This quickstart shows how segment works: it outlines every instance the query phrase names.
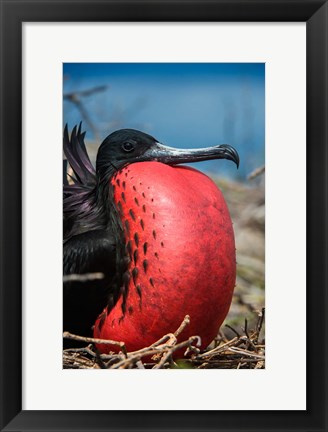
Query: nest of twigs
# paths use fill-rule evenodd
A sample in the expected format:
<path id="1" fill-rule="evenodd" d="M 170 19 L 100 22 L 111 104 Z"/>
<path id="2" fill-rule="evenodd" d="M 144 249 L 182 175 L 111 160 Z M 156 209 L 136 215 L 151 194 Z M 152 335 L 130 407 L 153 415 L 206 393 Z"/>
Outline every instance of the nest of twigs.
<path id="1" fill-rule="evenodd" d="M 214 369 L 265 369 L 265 343 L 261 333 L 264 321 L 264 308 L 258 314 L 254 330 L 249 330 L 247 320 L 241 334 L 232 327 L 226 325 L 235 336 L 229 340 L 225 335 L 222 329 L 213 343 L 204 351 L 200 351 L 200 338 L 196 335 L 180 342 L 178 337 L 190 322 L 190 317 L 186 316 L 178 329 L 173 333 L 166 334 L 152 345 L 133 352 L 127 352 L 124 342 L 113 341 L 83 337 L 64 332 L 64 338 L 86 342 L 87 346 L 80 348 L 71 348 L 63 351 L 63 368 L 68 369 Z M 100 354 L 95 345 L 100 343 L 120 347 L 120 353 Z M 185 349 L 183 357 L 176 360 L 174 353 Z"/>

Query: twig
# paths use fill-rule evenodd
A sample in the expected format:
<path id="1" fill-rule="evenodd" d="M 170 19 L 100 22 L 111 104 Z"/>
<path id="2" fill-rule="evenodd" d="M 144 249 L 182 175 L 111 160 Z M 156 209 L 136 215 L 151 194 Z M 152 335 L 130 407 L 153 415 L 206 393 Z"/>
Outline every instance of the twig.
<path id="1" fill-rule="evenodd" d="M 264 341 L 257 346 L 257 340 L 264 321 L 264 309 L 258 313 L 258 320 L 253 331 L 249 330 L 249 323 L 245 319 L 244 335 L 239 334 L 236 330 L 227 325 L 237 335 L 228 342 L 221 330 L 221 344 L 200 354 L 198 347 L 201 343 L 199 336 L 193 336 L 181 342 L 177 343 L 177 337 L 190 322 L 190 318 L 186 316 L 176 331 L 165 335 L 151 345 L 133 352 L 123 354 L 124 342 L 82 337 L 65 332 L 63 336 L 93 344 L 112 344 L 121 347 L 122 353 L 108 355 L 95 352 L 96 348 L 91 345 L 84 348 L 68 349 L 63 351 L 63 367 L 77 369 L 103 368 L 110 369 L 162 369 L 178 367 L 174 360 L 177 352 L 187 348 L 183 357 L 191 367 L 201 369 L 211 369 L 215 368 L 228 369 L 263 369 L 265 365 L 265 346 Z M 152 358 L 154 362 L 149 362 L 148 358 Z"/>
<path id="2" fill-rule="evenodd" d="M 105 91 L 108 87 L 106 84 L 101 86 L 97 86 L 83 91 L 77 91 L 69 93 L 65 93 L 63 96 L 64 100 L 66 100 L 74 104 L 79 111 L 81 115 L 89 126 L 95 136 L 96 140 L 100 137 L 97 129 L 82 101 L 82 98 L 92 95 L 96 93 Z"/>
<path id="3" fill-rule="evenodd" d="M 261 312 L 258 312 L 258 318 L 256 326 L 255 334 L 255 338 L 254 339 L 256 343 L 257 343 L 261 332 L 265 317 L 265 308 L 262 308 Z"/>
<path id="4" fill-rule="evenodd" d="M 248 323 L 246 317 L 245 320 L 245 326 L 244 331 L 248 339 L 250 339 L 248 332 L 248 328 L 246 327 L 248 327 Z"/>
<path id="5" fill-rule="evenodd" d="M 96 359 L 97 363 L 101 369 L 107 369 L 107 367 L 104 362 L 98 349 L 95 346 Z"/>
<path id="6" fill-rule="evenodd" d="M 65 283 L 75 281 L 84 282 L 92 280 L 97 280 L 102 279 L 105 277 L 103 273 L 99 272 L 94 272 L 96 273 L 75 274 L 65 275 L 63 277 L 63 282 Z"/>
<path id="7" fill-rule="evenodd" d="M 86 337 L 75 335 L 68 332 L 64 332 L 63 335 L 64 338 L 69 339 L 85 342 L 87 343 L 100 344 L 110 345 L 119 346 L 124 354 L 127 354 L 126 348 L 124 342 L 115 341 L 111 340 Z"/>
<path id="8" fill-rule="evenodd" d="M 188 315 L 186 315 L 178 328 L 174 333 L 172 336 L 174 337 L 172 338 L 171 339 L 171 343 L 169 344 L 173 345 L 177 342 L 177 338 L 183 331 L 186 327 L 186 326 L 190 324 L 190 316 Z M 162 353 L 158 353 L 154 355 L 153 358 L 154 361 L 158 361 L 161 357 Z"/>
<path id="9" fill-rule="evenodd" d="M 239 337 L 236 337 L 234 338 L 228 342 L 227 342 L 220 346 L 213 348 L 215 349 L 210 350 L 198 355 L 197 358 L 202 358 L 210 356 L 215 355 L 223 351 L 228 347 L 236 343 L 237 340 L 239 340 Z"/>
<path id="10" fill-rule="evenodd" d="M 174 333 L 175 336 L 178 337 L 186 327 L 186 326 L 190 324 L 190 316 L 188 315 L 186 315 L 183 320 L 179 327 Z"/>
<path id="11" fill-rule="evenodd" d="M 238 338 L 240 338 L 240 334 L 232 327 L 230 325 L 226 324 L 227 325 L 224 325 L 236 334 Z"/>
<path id="12" fill-rule="evenodd" d="M 262 308 L 260 315 L 259 313 L 259 319 L 258 332 L 259 334 L 262 328 L 265 316 L 265 308 Z"/>
<path id="13" fill-rule="evenodd" d="M 257 177 L 265 172 L 265 165 L 261 166 L 257 168 L 248 175 L 247 179 L 250 180 L 251 180 Z"/>
<path id="14" fill-rule="evenodd" d="M 191 346 L 193 342 L 197 341 L 198 344 L 199 342 L 199 337 L 197 336 L 192 336 L 187 340 L 176 345 L 168 349 L 168 350 L 162 357 L 159 363 L 152 368 L 154 369 L 158 369 L 162 367 L 165 363 L 169 357 L 171 357 L 174 352 L 183 348 L 187 346 Z"/>
<path id="15" fill-rule="evenodd" d="M 140 361 L 138 361 L 137 360 L 136 365 L 138 368 L 139 369 L 145 369 L 145 368 L 142 362 Z"/>
<path id="16" fill-rule="evenodd" d="M 242 354 L 246 356 L 251 357 L 255 359 L 263 360 L 266 358 L 262 355 L 260 355 L 253 353 L 255 352 L 251 352 L 244 350 L 239 349 L 236 347 L 229 347 L 228 350 L 234 353 Z"/>

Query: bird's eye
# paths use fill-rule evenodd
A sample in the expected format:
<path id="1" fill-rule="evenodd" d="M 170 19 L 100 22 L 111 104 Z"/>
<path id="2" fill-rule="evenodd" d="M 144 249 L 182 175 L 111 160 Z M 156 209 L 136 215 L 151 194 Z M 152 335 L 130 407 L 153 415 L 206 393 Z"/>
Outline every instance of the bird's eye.
<path id="1" fill-rule="evenodd" d="M 126 152 L 130 152 L 134 150 L 134 145 L 130 142 L 124 142 L 122 145 L 122 149 Z"/>

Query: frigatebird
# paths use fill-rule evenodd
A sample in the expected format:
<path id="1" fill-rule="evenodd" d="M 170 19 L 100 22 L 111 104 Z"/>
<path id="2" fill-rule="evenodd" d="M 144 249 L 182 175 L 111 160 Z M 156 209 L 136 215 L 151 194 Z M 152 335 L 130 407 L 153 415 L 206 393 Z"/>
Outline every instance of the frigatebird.
<path id="1" fill-rule="evenodd" d="M 186 314 L 190 314 L 191 322 L 183 335 L 200 335 L 203 348 L 213 340 L 230 307 L 236 274 L 235 244 L 231 219 L 222 193 L 210 178 L 195 169 L 179 164 L 215 159 L 227 159 L 239 165 L 239 155 L 232 146 L 224 144 L 198 149 L 179 149 L 165 146 L 152 136 L 134 129 L 123 129 L 112 133 L 104 139 L 98 150 L 95 170 L 87 153 L 80 124 L 79 129 L 75 126 L 69 137 L 67 125 L 64 130 L 64 152 L 73 173 L 64 184 L 63 214 L 64 218 L 64 275 L 98 273 L 102 275 L 101 279 L 74 280 L 64 283 L 64 302 L 63 329 L 79 335 L 124 341 L 128 350 L 135 350 L 154 342 L 165 334 L 177 328 Z M 101 351 L 108 351 L 108 345 L 99 345 Z M 65 348 L 71 344 L 66 340 Z"/>

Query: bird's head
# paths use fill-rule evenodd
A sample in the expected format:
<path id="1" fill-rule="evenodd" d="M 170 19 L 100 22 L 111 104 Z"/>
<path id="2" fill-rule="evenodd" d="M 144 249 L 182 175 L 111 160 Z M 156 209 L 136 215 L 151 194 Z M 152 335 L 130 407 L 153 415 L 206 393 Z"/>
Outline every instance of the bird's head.
<path id="1" fill-rule="evenodd" d="M 183 163 L 195 162 L 213 159 L 225 159 L 233 161 L 239 167 L 239 157 L 237 152 L 232 146 L 225 144 L 205 148 L 193 149 L 179 149 L 166 146 L 160 143 L 153 137 L 140 131 L 132 129 L 123 129 L 114 132 L 105 138 L 98 150 L 96 166 L 97 175 L 103 178 L 129 164 L 137 162 L 154 161 L 161 162 L 170 165 L 175 165 Z"/>

